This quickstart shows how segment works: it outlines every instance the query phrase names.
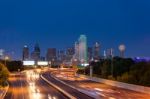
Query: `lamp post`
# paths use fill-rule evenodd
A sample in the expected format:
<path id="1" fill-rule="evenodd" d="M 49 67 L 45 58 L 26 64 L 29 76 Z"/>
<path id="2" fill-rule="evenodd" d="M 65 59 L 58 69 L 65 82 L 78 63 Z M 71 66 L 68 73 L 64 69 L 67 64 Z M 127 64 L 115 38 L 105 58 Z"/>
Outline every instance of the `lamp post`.
<path id="1" fill-rule="evenodd" d="M 90 77 L 94 76 L 93 75 L 93 68 L 92 64 L 91 64 L 90 65 Z M 94 61 L 93 57 L 91 60 L 91 63 Z"/>
<path id="2" fill-rule="evenodd" d="M 113 49 L 111 47 L 111 72 L 113 78 L 114 67 L 113 64 Z"/>

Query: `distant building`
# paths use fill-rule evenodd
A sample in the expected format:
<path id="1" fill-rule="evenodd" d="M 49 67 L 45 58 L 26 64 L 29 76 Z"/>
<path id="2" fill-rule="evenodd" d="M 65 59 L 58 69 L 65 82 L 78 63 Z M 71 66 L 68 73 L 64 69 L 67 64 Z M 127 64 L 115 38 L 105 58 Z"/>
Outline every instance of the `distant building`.
<path id="1" fill-rule="evenodd" d="M 57 55 L 57 59 L 61 62 L 65 61 L 66 57 L 65 52 L 64 50 L 59 50 Z"/>
<path id="2" fill-rule="evenodd" d="M 73 47 L 69 48 L 67 48 L 66 54 L 68 55 L 72 55 L 70 56 L 74 55 L 75 51 Z"/>
<path id="3" fill-rule="evenodd" d="M 97 41 L 94 46 L 94 59 L 99 60 L 100 58 L 100 45 Z"/>
<path id="4" fill-rule="evenodd" d="M 49 48 L 47 51 L 46 57 L 47 61 L 56 61 L 57 57 L 57 53 L 56 48 Z"/>
<path id="5" fill-rule="evenodd" d="M 90 61 L 93 57 L 93 51 L 92 47 L 88 47 L 88 61 Z"/>
<path id="6" fill-rule="evenodd" d="M 88 52 L 87 47 L 87 37 L 84 35 L 80 35 L 79 39 L 77 43 L 75 43 L 75 53 L 74 58 L 81 62 L 82 63 L 87 63 L 88 61 L 87 53 L 88 55 L 87 50 Z"/>
<path id="7" fill-rule="evenodd" d="M 66 61 L 71 61 L 71 59 L 72 59 L 75 52 L 75 50 L 72 46 L 71 48 L 67 48 L 66 53 Z"/>
<path id="8" fill-rule="evenodd" d="M 73 59 L 79 60 L 79 43 L 77 42 L 75 42 L 75 47 L 74 45 L 75 53 Z"/>
<path id="9" fill-rule="evenodd" d="M 110 49 L 107 49 L 106 56 L 106 58 L 112 58 L 114 55 L 114 51 L 111 47 Z"/>
<path id="10" fill-rule="evenodd" d="M 31 59 L 37 62 L 39 59 L 40 61 L 40 48 L 38 44 L 36 44 L 34 48 L 34 50 L 31 54 Z"/>
<path id="11" fill-rule="evenodd" d="M 0 59 L 3 59 L 4 58 L 4 54 L 5 50 L 4 49 L 0 49 Z"/>
<path id="12" fill-rule="evenodd" d="M 23 48 L 22 60 L 28 60 L 29 58 L 29 49 L 27 45 L 26 44 Z"/>
<path id="13" fill-rule="evenodd" d="M 40 59 L 40 61 L 45 61 L 45 57 L 41 56 Z"/>

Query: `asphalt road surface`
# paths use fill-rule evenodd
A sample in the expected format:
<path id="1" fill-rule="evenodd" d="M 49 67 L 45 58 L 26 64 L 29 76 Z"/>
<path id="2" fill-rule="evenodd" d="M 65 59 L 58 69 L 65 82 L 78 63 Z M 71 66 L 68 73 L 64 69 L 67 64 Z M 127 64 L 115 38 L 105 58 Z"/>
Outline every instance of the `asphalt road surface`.
<path id="1" fill-rule="evenodd" d="M 6 95 L 4 99 L 68 99 L 68 97 L 67 97 L 56 89 L 48 84 L 39 77 L 41 76 L 36 77 L 32 74 L 27 73 L 27 76 L 26 75 L 25 73 L 14 73 L 14 74 L 10 76 L 9 81 L 10 86 Z M 28 76 L 30 77 L 26 77 Z"/>
<path id="2" fill-rule="evenodd" d="M 46 79 L 50 81 L 64 90 L 72 95 L 78 99 L 92 99 L 94 98 L 90 97 L 89 96 L 78 91 L 67 86 L 63 84 L 51 77 L 49 73 L 43 73 L 43 75 L 42 73 L 43 77 L 47 78 Z"/>

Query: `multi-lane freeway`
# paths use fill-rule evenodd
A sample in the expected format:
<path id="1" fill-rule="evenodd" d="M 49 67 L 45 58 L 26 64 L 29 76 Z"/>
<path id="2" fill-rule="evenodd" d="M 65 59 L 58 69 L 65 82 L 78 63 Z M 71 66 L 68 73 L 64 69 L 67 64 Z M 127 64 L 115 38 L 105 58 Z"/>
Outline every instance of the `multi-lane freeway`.
<path id="1" fill-rule="evenodd" d="M 55 88 L 43 80 L 40 76 L 40 74 L 48 81 L 54 84 L 59 88 L 63 90 L 74 97 L 78 99 L 94 99 L 88 95 L 85 94 L 80 92 L 79 91 L 64 84 L 60 82 L 52 77 L 49 71 L 44 71 L 46 72 L 40 73 L 39 73 L 33 70 L 27 70 L 27 71 L 20 73 L 22 72 L 12 73 L 9 79 L 9 84 L 10 86 L 8 91 L 5 97 L 5 99 L 69 99 L 65 94 L 59 91 Z M 78 80 L 72 76 L 70 78 L 65 76 L 66 75 L 65 72 L 61 71 L 56 71 L 60 73 L 53 74 L 58 78 L 61 79 L 61 80 L 69 85 L 76 87 L 77 89 L 81 89 L 85 90 L 89 92 L 98 94 L 99 98 L 102 99 L 144 99 L 149 99 L 150 95 L 133 91 L 115 87 L 110 86 L 105 84 L 93 82 L 93 81 L 82 79 L 82 78 Z M 61 75 L 61 77 L 57 77 L 57 75 Z M 64 73 L 64 77 L 63 75 Z"/>
<path id="2" fill-rule="evenodd" d="M 94 94 L 100 98 L 101 99 L 150 99 L 150 94 L 143 93 L 139 92 L 126 89 L 117 87 L 104 84 L 105 83 L 96 82 L 89 80 L 86 78 L 78 77 L 74 76 L 73 72 L 69 70 L 65 69 L 61 69 L 61 71 L 53 70 L 53 75 L 54 75 L 59 79 L 67 84 L 76 87 L 74 88 L 85 90 L 92 94 Z M 48 73 L 47 74 L 48 76 Z M 49 74 L 50 76 L 50 73 Z"/>
<path id="3" fill-rule="evenodd" d="M 25 76 L 20 74 L 21 73 L 14 73 L 13 75 L 12 73 L 9 79 L 9 88 L 7 93 L 5 97 L 5 99 L 29 99 L 29 94 L 27 90 L 28 90 L 28 86 L 25 79 Z"/>
<path id="4" fill-rule="evenodd" d="M 92 99 L 94 98 L 90 97 L 89 96 L 78 91 L 69 87 L 70 86 L 67 86 L 56 80 L 52 77 L 51 76 L 50 74 L 49 76 L 49 72 L 44 73 L 42 74 L 43 76 L 44 77 L 48 80 L 52 82 L 53 83 L 54 83 L 59 87 L 66 91 L 70 94 L 77 98 L 78 99 Z"/>
<path id="5" fill-rule="evenodd" d="M 10 76 L 9 81 L 10 86 L 8 91 L 5 97 L 5 99 L 68 99 L 68 97 L 67 97 L 56 89 L 48 84 L 44 81 L 38 76 L 35 74 L 26 73 L 28 74 L 26 76 L 25 73 L 14 73 L 14 74 Z"/>

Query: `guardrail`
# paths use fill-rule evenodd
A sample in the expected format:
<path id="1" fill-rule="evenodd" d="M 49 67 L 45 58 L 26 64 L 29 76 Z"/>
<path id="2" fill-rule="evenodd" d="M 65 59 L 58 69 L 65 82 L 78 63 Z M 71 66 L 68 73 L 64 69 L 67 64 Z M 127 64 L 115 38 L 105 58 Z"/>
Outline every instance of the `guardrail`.
<path id="1" fill-rule="evenodd" d="M 79 74 L 76 74 L 80 77 L 83 77 L 93 81 L 102 83 L 113 86 L 126 89 L 130 90 L 144 93 L 149 94 L 150 94 L 150 87 L 141 86 L 132 84 L 125 83 L 116 81 L 108 80 L 100 78 L 95 77 L 91 77 Z"/>

